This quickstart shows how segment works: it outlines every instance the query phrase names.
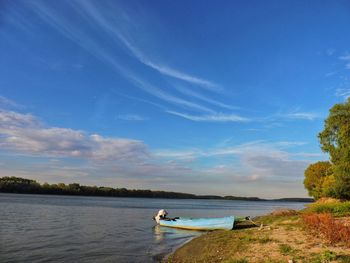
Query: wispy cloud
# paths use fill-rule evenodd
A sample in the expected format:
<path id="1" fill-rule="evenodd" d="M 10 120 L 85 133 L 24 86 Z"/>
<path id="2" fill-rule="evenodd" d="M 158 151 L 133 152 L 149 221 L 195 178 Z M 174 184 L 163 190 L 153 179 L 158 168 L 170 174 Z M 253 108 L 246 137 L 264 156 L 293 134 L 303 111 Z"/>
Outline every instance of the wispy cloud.
<path id="1" fill-rule="evenodd" d="M 136 45 L 132 43 L 131 39 L 126 37 L 118 27 L 118 24 L 111 22 L 115 21 L 104 16 L 98 8 L 92 2 L 84 1 L 78 2 L 85 11 L 102 29 L 111 34 L 124 44 L 125 47 L 130 51 L 132 55 L 145 65 L 159 72 L 160 73 L 170 77 L 185 81 L 192 84 L 198 85 L 202 87 L 213 91 L 217 91 L 221 90 L 220 85 L 199 77 L 191 75 L 182 71 L 152 60 L 145 55 Z"/>
<path id="2" fill-rule="evenodd" d="M 117 115 L 116 118 L 121 120 L 130 121 L 144 121 L 148 119 L 144 117 L 137 114 L 120 114 L 122 115 Z"/>
<path id="3" fill-rule="evenodd" d="M 315 113 L 309 112 L 295 112 L 286 114 L 285 113 L 285 117 L 288 118 L 292 119 L 309 120 L 314 120 L 320 117 L 319 116 L 319 115 Z"/>
<path id="4" fill-rule="evenodd" d="M 171 150 L 160 150 L 154 151 L 154 155 L 164 158 L 196 158 L 222 156 L 228 155 L 235 156 L 243 155 L 249 153 L 258 153 L 262 155 L 265 153 L 271 155 L 271 156 L 276 155 L 280 157 L 285 153 L 290 156 L 285 150 L 290 148 L 302 146 L 306 144 L 305 142 L 297 141 L 275 141 L 275 142 L 260 140 L 252 141 L 237 145 L 226 147 L 217 147 L 206 149 L 193 149 Z M 306 155 L 308 153 L 302 153 Z M 315 153 L 309 153 L 312 155 Z"/>
<path id="5" fill-rule="evenodd" d="M 350 87 L 349 89 L 343 88 L 340 88 L 336 89 L 335 95 L 338 97 L 343 97 L 344 99 L 348 99 L 346 98 L 350 97 Z"/>
<path id="6" fill-rule="evenodd" d="M 195 98 L 211 104 L 214 105 L 227 109 L 233 110 L 234 109 L 238 109 L 238 107 L 235 107 L 221 102 L 208 97 L 200 93 L 194 91 L 187 87 L 186 89 L 185 87 L 178 85 L 173 85 L 178 91 L 184 94 Z"/>
<path id="7" fill-rule="evenodd" d="M 23 106 L 3 96 L 0 96 L 0 108 L 22 108 Z"/>
<path id="8" fill-rule="evenodd" d="M 326 54 L 329 56 L 331 56 L 335 54 L 336 50 L 336 49 L 333 48 L 329 48 L 326 50 Z"/>
<path id="9" fill-rule="evenodd" d="M 312 121 L 316 119 L 321 118 L 321 116 L 320 114 L 316 112 L 313 112 L 301 111 L 298 106 L 298 108 L 288 112 L 282 112 L 280 111 L 270 116 L 263 118 L 260 119 L 260 121 L 265 122 L 269 122 L 279 120 L 303 120 Z"/>
<path id="10" fill-rule="evenodd" d="M 150 83 L 139 76 L 133 71 L 120 63 L 113 51 L 108 49 L 87 32 L 90 30 L 83 30 L 79 24 L 74 23 L 61 13 L 45 3 L 32 2 L 28 4 L 35 13 L 46 23 L 58 31 L 64 36 L 73 41 L 95 57 L 111 66 L 113 70 L 114 70 L 126 78 L 135 86 L 157 98 L 170 103 L 183 107 L 189 108 L 197 111 L 212 112 L 214 111 L 204 106 L 176 96 Z M 106 21 L 98 14 L 94 10 L 90 10 L 91 6 L 83 4 L 90 15 L 94 15 L 94 19 L 98 21 L 100 26 L 107 27 L 112 27 L 112 25 L 105 25 Z M 77 15 L 81 14 L 82 10 L 78 10 Z M 114 30 L 113 27 L 107 31 Z"/>
<path id="11" fill-rule="evenodd" d="M 206 115 L 191 115 L 186 113 L 182 113 L 174 111 L 168 110 L 167 113 L 175 115 L 192 121 L 199 122 L 247 122 L 251 121 L 247 118 L 234 114 L 229 114 L 217 113 Z"/>
<path id="12" fill-rule="evenodd" d="M 202 112 L 214 112 L 213 110 L 207 107 L 200 104 L 183 99 L 165 92 L 157 87 L 149 83 L 134 75 L 132 75 L 128 74 L 128 76 L 129 80 L 139 87 L 158 98 L 171 103 L 176 104 L 183 107 Z"/>
<path id="13" fill-rule="evenodd" d="M 350 54 L 346 54 L 344 55 L 339 57 L 340 60 L 346 61 L 346 66 L 345 64 L 346 69 L 350 69 Z"/>

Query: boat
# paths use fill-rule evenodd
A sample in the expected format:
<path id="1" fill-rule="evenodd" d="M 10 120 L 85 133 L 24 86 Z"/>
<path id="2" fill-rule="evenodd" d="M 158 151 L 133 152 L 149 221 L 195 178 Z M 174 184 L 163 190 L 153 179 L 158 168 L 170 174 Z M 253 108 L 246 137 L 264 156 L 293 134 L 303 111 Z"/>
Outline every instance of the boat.
<path id="1" fill-rule="evenodd" d="M 249 216 L 244 218 L 242 217 L 229 216 L 218 218 L 191 218 L 181 217 L 169 218 L 167 217 L 168 213 L 164 208 L 158 211 L 157 215 L 152 218 L 161 226 L 193 230 L 232 230 L 236 223 L 240 223 L 248 221 L 256 225 L 250 218 Z"/>
<path id="2" fill-rule="evenodd" d="M 229 230 L 233 229 L 235 221 L 235 217 L 233 216 L 226 216 L 228 217 L 216 218 L 189 218 L 179 217 L 171 219 L 172 218 L 168 219 L 167 218 L 159 220 L 159 225 L 161 226 L 177 228 L 192 230 Z"/>

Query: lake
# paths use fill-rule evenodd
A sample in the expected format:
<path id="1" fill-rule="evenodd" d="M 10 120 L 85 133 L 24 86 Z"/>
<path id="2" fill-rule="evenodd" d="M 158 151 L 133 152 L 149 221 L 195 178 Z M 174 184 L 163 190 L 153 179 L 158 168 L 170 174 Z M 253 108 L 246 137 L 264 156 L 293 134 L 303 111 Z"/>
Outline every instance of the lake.
<path id="1" fill-rule="evenodd" d="M 122 198 L 40 195 L 0 194 L 0 262 L 141 262 L 156 262 L 182 244 L 202 233 L 195 231 L 179 230 L 162 227 L 156 227 L 152 217 L 160 209 L 164 208 L 169 212 L 169 216 L 209 217 L 218 217 L 231 215 L 246 216 L 255 216 L 264 214 L 278 208 L 302 209 L 305 204 L 300 202 L 250 201 L 171 199 Z"/>

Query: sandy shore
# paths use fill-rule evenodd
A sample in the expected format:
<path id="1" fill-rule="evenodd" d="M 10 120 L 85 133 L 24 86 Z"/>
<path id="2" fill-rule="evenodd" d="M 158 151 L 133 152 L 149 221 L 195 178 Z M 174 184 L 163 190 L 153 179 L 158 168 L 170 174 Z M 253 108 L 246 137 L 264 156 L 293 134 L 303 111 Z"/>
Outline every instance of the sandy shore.
<path id="1" fill-rule="evenodd" d="M 254 219 L 258 222 L 263 224 L 263 227 L 250 227 L 231 230 L 233 231 L 214 231 L 206 233 L 192 240 L 176 250 L 172 255 L 164 261 L 177 263 L 184 262 L 217 262 L 234 263 L 257 262 L 265 263 L 268 262 L 304 262 L 318 263 L 327 262 L 350 262 L 350 249 L 340 244 L 334 245 L 330 245 L 320 236 L 313 235 L 305 229 L 299 215 L 268 215 Z"/>

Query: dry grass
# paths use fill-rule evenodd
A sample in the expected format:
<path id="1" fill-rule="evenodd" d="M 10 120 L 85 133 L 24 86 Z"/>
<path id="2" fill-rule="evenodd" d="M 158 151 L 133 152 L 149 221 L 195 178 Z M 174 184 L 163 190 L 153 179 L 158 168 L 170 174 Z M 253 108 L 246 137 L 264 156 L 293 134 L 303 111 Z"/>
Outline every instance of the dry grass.
<path id="1" fill-rule="evenodd" d="M 330 244 L 334 244 L 341 243 L 350 248 L 350 227 L 347 222 L 341 219 L 335 219 L 332 215 L 328 213 L 323 214 L 306 214 L 302 215 L 303 221 L 308 229 L 313 233 L 318 235 L 322 235 Z"/>

